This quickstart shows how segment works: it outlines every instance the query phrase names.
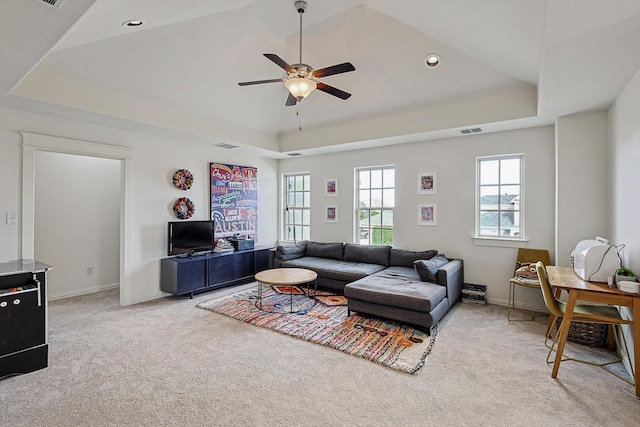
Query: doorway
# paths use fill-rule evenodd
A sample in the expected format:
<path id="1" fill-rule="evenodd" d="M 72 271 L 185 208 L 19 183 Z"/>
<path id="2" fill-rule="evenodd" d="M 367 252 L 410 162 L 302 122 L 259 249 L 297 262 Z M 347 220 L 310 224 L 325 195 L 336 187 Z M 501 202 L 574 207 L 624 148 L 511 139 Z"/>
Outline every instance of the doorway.
<path id="1" fill-rule="evenodd" d="M 119 233 L 121 189 L 120 160 L 44 151 L 37 151 L 35 158 L 35 173 L 34 252 L 35 258 L 56 267 L 48 273 L 48 299 L 52 300 L 86 294 L 119 287 Z"/>

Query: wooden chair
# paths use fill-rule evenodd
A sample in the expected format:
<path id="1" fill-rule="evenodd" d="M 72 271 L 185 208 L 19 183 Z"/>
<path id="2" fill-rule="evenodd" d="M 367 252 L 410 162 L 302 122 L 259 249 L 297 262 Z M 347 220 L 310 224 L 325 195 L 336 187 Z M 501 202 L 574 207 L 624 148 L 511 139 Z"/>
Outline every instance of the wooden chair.
<path id="1" fill-rule="evenodd" d="M 519 248 L 516 263 L 514 269 L 514 275 L 509 281 L 509 297 L 507 309 L 509 321 L 533 321 L 536 317 L 546 315 L 541 313 L 539 314 L 524 310 L 515 307 L 515 294 L 516 286 L 521 286 L 527 288 L 531 288 L 535 289 L 540 288 L 540 284 L 524 281 L 516 277 L 515 271 L 523 265 L 521 264 L 534 263 L 541 261 L 546 265 L 550 265 L 549 250 L 537 249 Z M 526 316 L 526 318 L 511 318 L 511 311 L 517 311 Z"/>
<path id="2" fill-rule="evenodd" d="M 604 324 L 609 325 L 612 329 L 618 351 L 618 357 L 614 360 L 599 363 L 567 356 L 563 353 L 560 362 L 569 361 L 573 361 L 599 367 L 611 374 L 633 385 L 634 383 L 612 371 L 605 367 L 611 364 L 621 362 L 622 358 L 620 355 L 620 346 L 618 335 L 615 330 L 615 326 L 621 327 L 621 324 L 633 324 L 633 320 L 626 320 L 621 317 L 619 312 L 614 306 L 602 305 L 576 304 L 572 318 L 572 321 L 585 323 Z M 551 345 L 547 344 L 553 329 L 552 325 L 556 318 L 563 318 L 565 313 L 566 303 L 557 300 L 548 281 L 545 266 L 542 262 L 536 262 L 536 268 L 545 304 L 549 310 L 551 317 L 545 338 L 545 344 L 549 349 L 546 361 L 548 365 L 552 365 L 551 355 L 554 351 L 560 335 L 560 328 L 558 328 Z M 626 354 L 629 354 L 625 336 L 621 334 Z M 632 377 L 635 378 L 635 374 L 632 366 Z"/>

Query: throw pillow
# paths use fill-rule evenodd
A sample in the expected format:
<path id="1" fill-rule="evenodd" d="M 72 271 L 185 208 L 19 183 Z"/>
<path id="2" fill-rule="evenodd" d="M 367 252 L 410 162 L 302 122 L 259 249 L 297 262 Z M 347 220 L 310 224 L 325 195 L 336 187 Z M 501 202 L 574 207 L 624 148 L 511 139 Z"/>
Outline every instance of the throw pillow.
<path id="1" fill-rule="evenodd" d="M 438 269 L 448 263 L 449 261 L 444 254 L 439 254 L 428 260 L 418 260 L 414 262 L 414 266 L 416 271 L 420 277 L 421 281 L 428 282 L 437 283 L 437 275 Z"/>

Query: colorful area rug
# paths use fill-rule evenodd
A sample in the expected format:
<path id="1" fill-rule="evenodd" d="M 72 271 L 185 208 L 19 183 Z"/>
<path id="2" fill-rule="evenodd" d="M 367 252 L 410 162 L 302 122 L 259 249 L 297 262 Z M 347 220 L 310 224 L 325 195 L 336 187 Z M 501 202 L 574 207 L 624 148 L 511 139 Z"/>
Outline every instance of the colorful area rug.
<path id="1" fill-rule="evenodd" d="M 331 306 L 337 306 L 341 305 L 346 306 L 348 302 L 346 297 L 339 295 L 319 295 L 315 298 L 323 304 Z"/>
<path id="2" fill-rule="evenodd" d="M 278 293 L 283 294 L 287 294 L 300 295 L 305 294 L 303 290 L 296 286 L 278 285 L 274 285 L 276 286 L 272 286 L 273 290 Z"/>
<path id="3" fill-rule="evenodd" d="M 414 374 L 422 368 L 435 343 L 435 336 L 430 337 L 421 331 L 398 323 L 366 317 L 353 313 L 347 318 L 347 307 L 337 299 L 324 298 L 330 304 L 325 304 L 309 298 L 305 295 L 293 295 L 294 313 L 289 313 L 291 295 L 275 292 L 271 287 L 265 286 L 263 292 L 263 310 L 257 308 L 257 290 L 252 289 L 198 304 L 199 307 L 237 319 L 247 323 L 276 331 L 315 343 L 324 345 L 383 365 L 396 370 Z M 332 297 L 332 295 L 318 291 L 318 296 Z"/>

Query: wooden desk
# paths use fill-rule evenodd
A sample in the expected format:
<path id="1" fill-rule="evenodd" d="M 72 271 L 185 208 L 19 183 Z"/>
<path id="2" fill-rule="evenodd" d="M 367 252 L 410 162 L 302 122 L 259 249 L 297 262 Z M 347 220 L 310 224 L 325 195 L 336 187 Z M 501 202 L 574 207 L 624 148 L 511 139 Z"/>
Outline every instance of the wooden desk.
<path id="1" fill-rule="evenodd" d="M 632 308 L 633 322 L 633 337 L 635 384 L 635 391 L 636 397 L 640 397 L 640 384 L 638 380 L 638 371 L 640 367 L 640 294 L 625 293 L 617 289 L 608 288 L 608 284 L 584 281 L 570 267 L 546 266 L 549 284 L 557 289 L 568 291 L 568 299 L 564 317 L 561 326 L 558 346 L 552 372 L 552 378 L 556 378 L 572 319 L 574 309 L 577 301 L 584 301 L 623 306 L 628 306 Z"/>

